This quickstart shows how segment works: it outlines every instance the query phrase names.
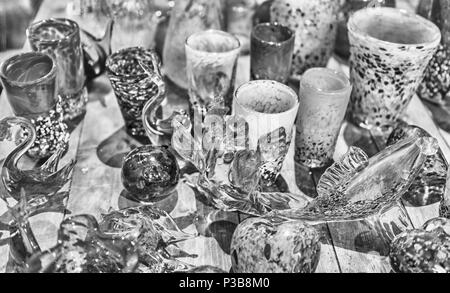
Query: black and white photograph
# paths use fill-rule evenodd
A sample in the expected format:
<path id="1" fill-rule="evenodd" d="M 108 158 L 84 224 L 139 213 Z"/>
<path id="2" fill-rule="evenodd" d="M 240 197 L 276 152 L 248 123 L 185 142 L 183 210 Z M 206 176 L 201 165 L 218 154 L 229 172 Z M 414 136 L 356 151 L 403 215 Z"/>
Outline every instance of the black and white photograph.
<path id="1" fill-rule="evenodd" d="M 0 274 L 57 273 L 69 274 L 139 274 L 143 280 L 154 280 L 173 288 L 214 292 L 219 289 L 248 288 L 280 288 L 287 282 L 298 285 L 300 274 L 349 274 L 450 273 L 450 0 L 0 0 Z"/>

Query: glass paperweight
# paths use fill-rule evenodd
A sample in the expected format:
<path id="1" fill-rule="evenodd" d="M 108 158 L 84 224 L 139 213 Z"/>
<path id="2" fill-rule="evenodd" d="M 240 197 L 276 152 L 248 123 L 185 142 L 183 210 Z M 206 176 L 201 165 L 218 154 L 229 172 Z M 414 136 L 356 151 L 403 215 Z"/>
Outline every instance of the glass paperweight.
<path id="1" fill-rule="evenodd" d="M 388 245 L 395 236 L 409 227 L 407 215 L 404 207 L 399 201 L 408 190 L 421 171 L 428 158 L 434 156 L 438 150 L 438 144 L 435 138 L 428 137 L 415 137 L 402 140 L 369 159 L 367 155 L 359 148 L 351 147 L 347 154 L 343 156 L 341 160 L 333 164 L 322 176 L 317 187 L 318 197 L 309 203 L 306 208 L 279 211 L 275 211 L 270 215 L 287 219 L 309 220 L 315 222 L 336 222 L 361 221 L 365 222 L 365 226 L 373 227 L 373 231 L 379 233 L 379 237 Z"/>
<path id="2" fill-rule="evenodd" d="M 416 178 L 411 185 L 408 191 L 403 195 L 403 199 L 411 205 L 417 207 L 430 205 L 444 200 L 447 180 L 448 164 L 441 149 L 439 149 L 437 153 L 433 156 L 428 157 L 423 167 Z M 421 128 L 413 126 L 401 121 L 391 134 L 387 142 L 387 145 L 392 145 L 403 139 L 410 138 L 431 137 L 431 135 Z"/>
<path id="3" fill-rule="evenodd" d="M 185 233 L 179 229 L 177 225 L 171 217 L 165 212 L 153 206 L 142 206 L 137 208 L 130 208 L 119 211 L 115 211 L 103 216 L 103 220 L 100 224 L 101 231 L 108 235 L 116 237 L 117 236 L 123 237 L 135 243 L 139 254 L 139 265 L 136 272 L 147 273 L 168 273 L 178 271 L 186 271 L 194 268 L 194 267 L 177 260 L 177 257 L 187 257 L 191 256 L 180 250 L 177 243 L 197 236 Z"/>
<path id="4" fill-rule="evenodd" d="M 248 124 L 244 118 L 236 116 L 226 116 L 228 109 L 218 108 L 210 109 L 203 123 L 192 122 L 188 119 L 174 119 L 173 124 L 175 130 L 172 139 L 172 146 L 182 159 L 193 164 L 197 169 L 199 173 L 183 176 L 186 183 L 201 194 L 207 203 L 223 211 L 240 211 L 248 214 L 259 215 L 264 214 L 273 209 L 284 209 L 303 206 L 305 202 L 300 197 L 282 193 L 261 193 L 261 168 L 272 163 L 273 156 L 266 155 L 283 149 L 285 145 L 282 134 L 287 132 L 281 128 L 263 136 L 252 150 L 249 145 Z"/>
<path id="5" fill-rule="evenodd" d="M 135 245 L 130 241 L 119 235 L 110 235 L 102 233 L 95 218 L 88 215 L 80 215 L 69 218 L 62 222 L 58 235 L 58 244 L 54 247 L 47 251 L 37 253 L 28 260 L 25 269 L 26 272 L 35 273 L 130 273 L 136 269 L 138 262 L 138 256 Z"/>
<path id="6" fill-rule="evenodd" d="M 443 218 L 435 218 L 425 223 L 422 229 L 417 229 L 402 233 L 394 240 L 391 246 L 390 259 L 392 267 L 396 272 L 403 273 L 450 273 L 450 220 Z"/>
<path id="7" fill-rule="evenodd" d="M 292 221 L 276 223 L 264 218 L 253 218 L 247 220 L 239 225 L 233 235 L 231 246 L 232 268 L 234 273 L 312 273 L 316 270 L 320 257 L 320 234 L 315 228 L 301 221 Z"/>
<path id="8" fill-rule="evenodd" d="M 0 120 L 0 141 L 10 140 L 14 140 L 18 146 L 8 155 L 4 162 L 1 175 L 4 186 L 9 195 L 18 201 L 22 189 L 29 198 L 31 195 L 49 197 L 58 192 L 70 179 L 71 173 L 76 162 L 73 159 L 69 164 L 58 170 L 58 164 L 65 150 L 64 148 L 58 149 L 41 167 L 30 170 L 23 170 L 18 167 L 20 160 L 33 145 L 36 139 L 36 133 L 35 129 L 29 120 L 19 117 L 11 117 Z M 21 138 L 23 128 L 27 134 L 25 139 Z"/>
<path id="9" fill-rule="evenodd" d="M 122 181 L 125 188 L 129 193 L 130 197 L 140 202 L 152 202 L 161 200 L 168 196 L 174 192 L 178 184 L 180 176 L 180 170 L 175 156 L 165 147 L 142 146 L 131 151 L 124 160 L 122 170 Z"/>

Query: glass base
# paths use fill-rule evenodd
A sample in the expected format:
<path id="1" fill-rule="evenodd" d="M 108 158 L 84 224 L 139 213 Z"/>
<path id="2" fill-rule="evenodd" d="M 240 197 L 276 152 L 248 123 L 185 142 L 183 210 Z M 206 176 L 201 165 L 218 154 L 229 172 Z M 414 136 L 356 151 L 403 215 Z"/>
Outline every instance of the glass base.
<path id="1" fill-rule="evenodd" d="M 60 94 L 61 100 L 61 105 L 63 110 L 64 116 L 64 121 L 71 121 L 83 116 L 86 114 L 86 107 L 88 100 L 88 92 L 86 87 L 83 87 L 80 91 L 74 94 Z"/>

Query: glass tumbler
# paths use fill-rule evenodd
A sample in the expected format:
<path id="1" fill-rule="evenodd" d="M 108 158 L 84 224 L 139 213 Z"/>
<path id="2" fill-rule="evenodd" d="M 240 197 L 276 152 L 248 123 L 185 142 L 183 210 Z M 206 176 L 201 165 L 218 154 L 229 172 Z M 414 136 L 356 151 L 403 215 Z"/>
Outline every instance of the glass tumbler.
<path id="1" fill-rule="evenodd" d="M 226 14 L 227 32 L 234 34 L 240 41 L 241 45 L 241 53 L 248 53 L 250 49 L 250 36 L 252 31 L 254 15 L 256 10 L 256 0 L 232 0 L 227 2 L 226 9 Z"/>
<path id="2" fill-rule="evenodd" d="M 85 86 L 86 77 L 85 73 L 84 62 L 83 47 L 82 49 L 80 30 L 78 24 L 72 20 L 60 18 L 52 18 L 33 23 L 27 30 L 28 39 L 33 50 L 46 53 L 50 55 L 56 60 L 57 66 L 58 90 L 61 97 L 64 116 L 64 120 L 72 120 L 85 114 L 88 97 L 87 90 Z"/>
<path id="3" fill-rule="evenodd" d="M 295 155 L 295 162 L 304 166 L 311 168 L 320 168 L 329 166 L 333 161 L 333 157 L 337 140 L 349 101 L 352 87 L 347 77 L 342 73 L 330 69 L 322 68 L 315 68 L 307 70 L 302 77 L 300 84 L 300 108 L 297 119 Z"/>
<path id="4" fill-rule="evenodd" d="M 287 26 L 295 32 L 295 45 L 291 76 L 298 81 L 302 74 L 308 69 L 315 67 L 325 67 L 329 60 L 334 49 L 335 41 L 337 33 L 337 28 L 339 4 L 340 1 L 334 0 L 276 0 L 272 3 L 271 10 L 271 22 L 277 22 Z"/>
<path id="5" fill-rule="evenodd" d="M 191 35 L 186 42 L 187 73 L 189 86 L 189 93 L 191 105 L 195 113 L 199 113 L 204 116 L 208 110 L 209 106 L 214 105 L 227 106 L 231 111 L 237 65 L 240 49 L 240 41 L 234 36 L 226 32 L 215 30 L 208 30 Z"/>
<path id="6" fill-rule="evenodd" d="M 274 80 L 286 84 L 290 76 L 293 53 L 295 40 L 295 36 L 292 30 L 287 27 L 280 24 L 272 23 L 263 23 L 257 25 L 253 30 L 251 37 L 251 76 L 252 80 Z"/>
<path id="7" fill-rule="evenodd" d="M 128 134 L 142 141 L 147 141 L 146 131 L 143 124 L 142 115 L 145 104 L 152 99 L 158 99 L 165 90 L 164 83 L 159 72 L 160 66 L 160 61 L 156 54 L 153 50 L 149 50 L 139 47 L 132 47 L 120 50 L 109 57 L 106 64 L 108 76 L 115 94 L 125 122 L 126 129 Z M 147 69 L 144 69 L 141 64 Z"/>
<path id="8" fill-rule="evenodd" d="M 62 120 L 62 110 L 58 102 L 57 95 L 57 68 L 55 62 L 50 56 L 43 53 L 34 52 L 16 55 L 3 62 L 0 68 L 0 75 L 7 98 L 15 115 L 30 119 L 36 130 L 37 137 L 33 144 L 28 150 L 28 155 L 34 158 L 41 159 L 49 157 L 61 148 L 65 149 L 68 147 L 69 135 L 66 124 Z"/>
<path id="9" fill-rule="evenodd" d="M 404 112 L 423 78 L 424 72 L 437 49 L 441 39 L 441 32 L 435 24 L 417 15 L 398 9 L 383 7 L 377 8 L 367 8 L 356 12 L 350 17 L 348 25 L 350 44 L 350 70 L 351 82 L 354 88 L 351 97 L 350 105 L 348 109 L 348 119 L 355 125 L 382 133 L 395 126 L 398 119 Z"/>
<path id="10" fill-rule="evenodd" d="M 261 176 L 263 180 L 263 185 L 268 186 L 272 186 L 275 182 L 281 170 L 292 139 L 293 129 L 299 106 L 298 96 L 291 88 L 279 82 L 268 80 L 257 80 L 246 83 L 237 89 L 235 93 L 234 102 L 235 116 L 244 118 L 249 126 L 248 132 L 249 142 L 249 147 L 254 150 L 259 149 L 261 153 L 263 164 L 260 169 Z"/>

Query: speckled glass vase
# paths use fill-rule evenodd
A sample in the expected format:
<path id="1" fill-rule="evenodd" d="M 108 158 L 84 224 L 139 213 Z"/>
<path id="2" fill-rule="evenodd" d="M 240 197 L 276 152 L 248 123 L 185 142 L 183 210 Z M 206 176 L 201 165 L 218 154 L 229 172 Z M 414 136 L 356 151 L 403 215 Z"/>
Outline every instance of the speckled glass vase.
<path id="1" fill-rule="evenodd" d="M 186 64 L 185 43 L 187 38 L 194 33 L 209 29 L 221 29 L 223 25 L 223 19 L 222 15 L 221 4 L 219 0 L 177 0 L 171 14 L 169 25 L 166 36 L 163 53 L 163 62 L 165 74 L 178 86 L 184 89 L 188 89 L 188 81 L 186 73 Z"/>
<path id="2" fill-rule="evenodd" d="M 430 63 L 425 73 L 423 81 L 419 87 L 418 94 L 420 98 L 447 109 L 450 109 L 450 1 L 446 0 L 421 0 L 418 9 L 418 14 L 432 21 L 441 29 L 442 39 L 437 51 Z"/>
<path id="3" fill-rule="evenodd" d="M 65 120 L 72 120 L 85 114 L 88 97 L 87 90 L 85 86 L 86 78 L 84 63 L 84 55 L 81 40 L 80 30 L 78 24 L 72 20 L 60 18 L 53 18 L 40 21 L 33 24 L 27 29 L 27 34 L 29 42 L 33 50 L 46 53 L 52 56 L 55 60 L 57 64 L 58 84 L 58 92 L 62 99 L 62 104 Z"/>
<path id="4" fill-rule="evenodd" d="M 339 16 L 339 20 L 337 36 L 336 40 L 335 53 L 341 57 L 346 59 L 350 56 L 349 47 L 349 41 L 348 36 L 347 23 L 351 14 L 358 10 L 368 7 L 380 7 L 378 6 L 395 7 L 397 2 L 394 0 L 340 0 L 341 6 Z"/>
<path id="5" fill-rule="evenodd" d="M 424 72 L 436 50 L 441 38 L 439 28 L 431 22 L 419 16 L 397 9 L 385 7 L 381 8 L 367 8 L 356 12 L 351 16 L 348 24 L 350 44 L 350 69 L 351 81 L 354 87 L 348 111 L 348 119 L 354 124 L 367 129 L 385 131 L 394 127 L 399 117 L 403 114 L 416 91 L 423 77 Z"/>
<path id="6" fill-rule="evenodd" d="M 60 148 L 67 149 L 69 138 L 69 133 L 67 129 L 67 125 L 63 122 L 62 110 L 57 95 L 57 70 L 56 64 L 50 56 L 43 53 L 34 52 L 16 55 L 4 61 L 1 66 L 0 71 L 0 75 L 7 98 L 15 115 L 30 119 L 36 131 L 36 140 L 28 151 L 29 156 L 35 158 L 48 158 Z M 31 135 L 25 131 L 24 135 Z"/>
<path id="7" fill-rule="evenodd" d="M 315 68 L 307 70 L 302 77 L 300 84 L 300 108 L 297 120 L 297 126 L 295 162 L 311 168 L 319 168 L 331 165 L 339 132 L 344 119 L 352 88 L 351 84 L 345 74 L 324 68 Z"/>
<path id="8" fill-rule="evenodd" d="M 313 1 L 307 0 L 275 0 L 271 7 L 271 22 L 277 22 L 287 26 L 291 29 L 296 32 L 296 36 L 292 68 L 292 77 L 299 79 L 302 74 L 308 69 L 315 67 L 324 67 L 326 66 L 333 51 L 335 43 L 337 28 L 339 1 L 333 0 L 317 0 Z"/>

